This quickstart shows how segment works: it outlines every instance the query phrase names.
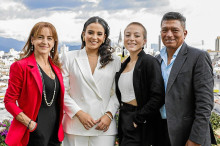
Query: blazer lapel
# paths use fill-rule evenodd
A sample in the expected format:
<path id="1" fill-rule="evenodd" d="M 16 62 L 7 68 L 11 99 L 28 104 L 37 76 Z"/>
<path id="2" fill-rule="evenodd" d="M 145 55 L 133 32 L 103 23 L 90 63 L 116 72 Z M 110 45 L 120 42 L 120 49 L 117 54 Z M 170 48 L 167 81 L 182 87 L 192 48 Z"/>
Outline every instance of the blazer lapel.
<path id="1" fill-rule="evenodd" d="M 79 55 L 80 56 L 76 57 L 76 61 L 78 64 L 80 70 L 84 78 L 87 83 L 91 88 L 96 93 L 98 97 L 103 98 L 100 95 L 94 79 L 90 68 L 89 62 L 85 49 L 83 49 L 79 51 Z"/>
<path id="2" fill-rule="evenodd" d="M 121 92 L 119 91 L 118 82 L 119 78 L 121 74 L 120 72 L 116 72 L 115 77 L 116 90 L 116 94 L 119 102 L 121 105 Z"/>
<path id="3" fill-rule="evenodd" d="M 118 85 L 118 81 L 122 72 L 123 72 L 130 60 L 130 56 L 127 58 L 126 59 L 122 64 L 120 69 L 119 72 L 116 72 L 115 79 L 117 85 Z"/>
<path id="4" fill-rule="evenodd" d="M 141 106 L 143 103 L 139 97 L 141 97 L 141 92 L 138 91 L 140 91 L 139 87 L 140 89 L 139 85 L 141 81 L 140 82 L 141 72 L 142 67 L 143 69 L 142 62 L 143 61 L 142 58 L 144 54 L 145 54 L 143 50 L 138 54 L 138 59 L 135 65 L 133 75 L 133 84 L 135 95 L 137 102 L 138 106 Z"/>
<path id="5" fill-rule="evenodd" d="M 42 81 L 40 74 L 38 69 L 36 60 L 35 59 L 34 53 L 32 53 L 29 57 L 28 61 L 28 65 L 31 69 L 29 70 L 31 70 L 31 74 L 32 74 L 37 84 L 41 95 L 42 95 L 43 88 Z"/>
<path id="6" fill-rule="evenodd" d="M 123 102 L 121 100 L 121 93 L 118 86 L 118 82 L 121 74 L 124 70 L 130 60 L 130 56 L 127 58 L 126 59 L 121 65 L 121 67 L 118 73 L 117 71 L 115 75 L 116 90 L 117 97 L 119 101 L 119 103 Z"/>
<path id="7" fill-rule="evenodd" d="M 186 59 L 187 58 L 186 53 L 187 55 L 187 46 L 184 42 L 182 46 L 182 47 L 175 60 L 170 73 L 167 85 L 166 94 L 168 93 L 176 78 Z"/>
<path id="8" fill-rule="evenodd" d="M 108 70 L 105 69 L 105 67 L 101 68 L 100 69 L 101 66 L 100 61 L 100 57 L 99 55 L 97 65 L 93 74 L 94 75 L 92 75 L 94 80 L 97 85 L 98 83 L 102 78 L 103 76 Z"/>
<path id="9" fill-rule="evenodd" d="M 160 55 L 160 54 L 156 56 L 155 56 L 161 65 L 162 62 L 162 59 Z"/>

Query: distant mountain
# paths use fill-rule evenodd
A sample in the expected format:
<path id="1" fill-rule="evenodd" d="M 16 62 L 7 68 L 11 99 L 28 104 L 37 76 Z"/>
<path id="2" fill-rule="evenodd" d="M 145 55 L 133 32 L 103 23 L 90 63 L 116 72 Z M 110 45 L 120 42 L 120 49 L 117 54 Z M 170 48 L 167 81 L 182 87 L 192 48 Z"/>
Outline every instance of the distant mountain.
<path id="1" fill-rule="evenodd" d="M 74 50 L 79 50 L 81 47 L 81 45 L 72 46 L 66 45 L 69 47 L 69 51 Z"/>
<path id="2" fill-rule="evenodd" d="M 22 50 L 23 46 L 24 48 L 25 42 L 16 40 L 17 39 L 8 38 L 0 37 L 0 51 L 9 52 L 10 49 L 13 48 L 17 51 L 18 51 Z M 81 48 L 81 44 L 79 43 L 75 43 L 61 42 L 63 43 L 59 43 L 59 49 L 61 45 L 64 44 L 69 47 L 69 50 L 79 50 Z"/>
<path id="3" fill-rule="evenodd" d="M 25 42 L 16 40 L 17 39 L 8 38 L 0 37 L 0 51 L 10 52 L 8 51 L 12 48 L 13 48 L 18 51 L 22 50 L 23 46 L 24 48 Z"/>
<path id="4" fill-rule="evenodd" d="M 59 49 L 62 45 L 62 44 L 65 44 L 68 48 L 69 46 L 69 51 L 74 50 L 79 50 L 81 47 L 81 43 L 76 43 L 72 42 L 74 43 L 66 42 L 62 42 L 62 43 L 61 45 L 60 43 Z"/>

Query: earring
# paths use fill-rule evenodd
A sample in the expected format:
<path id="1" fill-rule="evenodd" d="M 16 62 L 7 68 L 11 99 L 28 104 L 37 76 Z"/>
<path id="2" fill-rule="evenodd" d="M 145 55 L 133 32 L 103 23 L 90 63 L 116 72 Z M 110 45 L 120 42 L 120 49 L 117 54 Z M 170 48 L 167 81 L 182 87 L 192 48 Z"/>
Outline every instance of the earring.
<path id="1" fill-rule="evenodd" d="M 85 41 L 85 38 L 83 36 L 83 41 Z"/>
<path id="2" fill-rule="evenodd" d="M 123 46 L 122 58 L 123 56 L 124 58 L 124 51 L 125 47 Z"/>
<path id="3" fill-rule="evenodd" d="M 105 38 L 103 41 L 103 45 L 105 42 Z"/>
<path id="4" fill-rule="evenodd" d="M 54 53 L 54 48 L 52 48 L 52 53 Z"/>
<path id="5" fill-rule="evenodd" d="M 35 46 L 31 45 L 31 51 L 34 51 L 34 47 Z"/>

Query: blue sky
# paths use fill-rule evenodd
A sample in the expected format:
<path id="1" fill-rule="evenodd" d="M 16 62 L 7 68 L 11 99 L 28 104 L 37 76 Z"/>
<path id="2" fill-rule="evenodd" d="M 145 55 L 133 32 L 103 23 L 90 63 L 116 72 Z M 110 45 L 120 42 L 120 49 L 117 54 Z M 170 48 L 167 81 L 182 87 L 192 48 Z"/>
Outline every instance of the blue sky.
<path id="1" fill-rule="evenodd" d="M 89 11 L 94 10 L 92 11 L 101 10 L 105 10 L 114 11 L 126 9 L 130 9 L 137 10 L 141 8 L 157 8 L 160 6 L 167 6 L 169 5 L 169 1 L 167 0 L 156 0 L 158 1 L 152 0 L 46 0 L 48 1 L 42 0 L 20 0 L 25 6 L 31 9 L 39 9 L 46 8 L 56 10 L 61 10 L 58 8 L 63 8 L 62 10 L 76 9 L 85 11 Z M 83 5 L 83 9 L 82 7 Z"/>
<path id="2" fill-rule="evenodd" d="M 60 43 L 71 42 L 80 43 L 80 36 L 83 25 L 88 18 L 92 16 L 99 16 L 105 19 L 109 23 L 110 29 L 110 37 L 114 43 L 116 42 L 120 31 L 123 31 L 127 24 L 133 21 L 141 22 L 146 28 L 148 32 L 148 47 L 152 43 L 158 43 L 158 36 L 160 33 L 160 21 L 164 13 L 171 11 L 177 11 L 183 14 L 187 18 L 186 26 L 188 31 L 188 35 L 185 41 L 189 44 L 199 48 L 214 49 L 215 45 L 215 38 L 220 35 L 220 19 L 219 21 L 220 8 L 219 10 L 220 0 L 6 0 L 0 0 L 0 36 L 3 37 L 13 38 L 19 40 L 26 41 L 30 31 L 34 24 L 40 21 L 47 21 L 51 23 L 56 27 L 59 37 Z M 201 45 L 202 40 L 204 40 L 205 46 Z"/>

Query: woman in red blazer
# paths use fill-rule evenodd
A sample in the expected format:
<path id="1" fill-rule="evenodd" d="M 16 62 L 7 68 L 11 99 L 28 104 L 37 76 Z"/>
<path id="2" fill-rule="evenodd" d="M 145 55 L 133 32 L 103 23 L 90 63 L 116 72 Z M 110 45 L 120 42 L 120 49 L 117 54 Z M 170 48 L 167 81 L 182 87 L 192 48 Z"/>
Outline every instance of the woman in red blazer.
<path id="1" fill-rule="evenodd" d="M 62 125 L 64 97 L 64 89 L 63 80 L 61 72 L 61 66 L 58 55 L 58 39 L 56 30 L 54 26 L 47 22 L 38 22 L 31 30 L 28 40 L 23 49 L 23 54 L 21 54 L 20 59 L 12 64 L 10 68 L 10 78 L 8 84 L 8 88 L 6 92 L 4 101 L 6 109 L 12 114 L 14 118 L 12 122 L 5 141 L 10 146 L 22 146 L 26 145 L 33 146 L 59 146 L 64 137 Z"/>

